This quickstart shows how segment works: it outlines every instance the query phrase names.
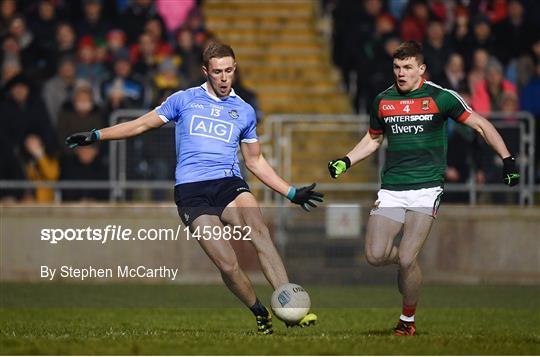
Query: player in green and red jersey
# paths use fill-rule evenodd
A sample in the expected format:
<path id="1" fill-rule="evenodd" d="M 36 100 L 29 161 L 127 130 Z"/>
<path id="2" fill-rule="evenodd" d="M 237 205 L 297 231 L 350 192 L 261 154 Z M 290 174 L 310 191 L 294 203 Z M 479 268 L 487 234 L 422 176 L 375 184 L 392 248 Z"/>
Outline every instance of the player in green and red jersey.
<path id="1" fill-rule="evenodd" d="M 491 123 L 473 111 L 457 93 L 443 88 L 422 78 L 426 69 L 420 44 L 413 41 L 408 41 L 401 44 L 394 54 L 393 67 L 395 83 L 376 97 L 370 120 L 369 133 L 343 158 L 330 161 L 328 167 L 332 177 L 337 178 L 353 165 L 364 159 L 377 150 L 386 136 L 388 140 L 386 162 L 381 174 L 382 184 L 368 222 L 366 237 L 366 257 L 369 263 L 376 266 L 398 263 L 398 286 L 403 298 L 403 309 L 398 324 L 394 330 L 396 335 L 415 335 L 414 317 L 421 284 L 421 272 L 416 259 L 428 235 L 437 211 L 442 193 L 446 166 L 447 140 L 446 120 L 449 118 L 475 129 L 503 160 L 503 181 L 510 186 L 517 185 L 520 177 L 514 160 L 503 140 Z M 394 238 L 403 229 L 403 235 L 399 246 L 394 246 Z"/>

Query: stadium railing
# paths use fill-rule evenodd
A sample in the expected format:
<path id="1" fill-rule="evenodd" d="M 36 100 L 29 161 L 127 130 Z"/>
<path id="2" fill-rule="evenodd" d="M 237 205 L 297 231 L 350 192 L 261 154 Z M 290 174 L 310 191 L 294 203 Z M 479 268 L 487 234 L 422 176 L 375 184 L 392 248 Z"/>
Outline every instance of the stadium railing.
<path id="1" fill-rule="evenodd" d="M 56 201 L 61 202 L 60 190 L 76 189 L 99 190 L 108 189 L 111 202 L 130 200 L 129 190 L 170 191 L 173 186 L 174 165 L 176 161 L 173 126 L 170 122 L 160 130 L 156 130 L 134 139 L 109 142 L 109 179 L 105 181 L 24 181 L 0 180 L 0 189 L 31 189 L 37 187 L 49 187 L 57 190 Z M 366 115 L 338 115 L 281 114 L 267 116 L 263 126 L 264 134 L 260 137 L 265 155 L 270 163 L 288 180 L 292 179 L 293 155 L 292 143 L 298 131 L 327 132 L 357 132 L 359 138 L 367 129 L 370 118 Z M 534 185 L 535 173 L 535 124 L 534 117 L 528 112 L 512 113 L 513 121 L 503 120 L 509 116 L 504 113 L 491 113 L 487 116 L 499 130 L 511 129 L 519 131 L 519 160 L 522 179 L 520 185 L 514 188 L 509 188 L 503 184 L 477 184 L 473 178 L 462 184 L 448 183 L 444 185 L 447 192 L 467 192 L 470 205 L 478 204 L 478 193 L 487 192 L 493 193 L 506 192 L 517 193 L 519 205 L 533 205 L 535 193 L 540 193 L 540 185 Z M 375 192 L 379 187 L 379 182 L 337 182 L 320 183 L 317 187 L 322 191 L 349 192 Z M 146 110 L 125 109 L 114 111 L 109 118 L 110 125 L 135 118 L 145 113 Z M 257 181 L 249 184 L 252 188 L 263 191 L 264 203 L 280 203 L 283 198 L 276 195 L 262 183 Z M 385 150 L 378 150 L 377 157 L 378 172 L 384 164 Z M 162 196 L 153 194 L 152 199 L 161 200 Z M 316 143 L 312 145 L 325 145 L 329 143 Z M 294 182 L 298 184 L 309 184 L 309 182 Z"/>

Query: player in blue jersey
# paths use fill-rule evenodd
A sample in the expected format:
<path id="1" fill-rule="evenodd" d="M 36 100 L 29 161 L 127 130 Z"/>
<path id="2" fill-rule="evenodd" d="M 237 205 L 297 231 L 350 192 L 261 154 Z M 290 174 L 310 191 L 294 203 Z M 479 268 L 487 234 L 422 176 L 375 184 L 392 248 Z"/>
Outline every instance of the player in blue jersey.
<path id="1" fill-rule="evenodd" d="M 208 45 L 203 54 L 203 71 L 207 80 L 203 85 L 174 93 L 155 109 L 137 119 L 106 128 L 72 135 L 66 139 L 66 144 L 72 147 L 91 144 L 98 141 L 130 138 L 173 121 L 175 125 L 177 164 L 175 174 L 175 199 L 181 219 L 194 232 L 206 232 L 216 228 L 223 230 L 225 225 L 236 227 L 249 227 L 251 240 L 256 250 L 265 276 L 274 289 L 289 282 L 286 270 L 264 223 L 257 202 L 240 174 L 237 153 L 239 143 L 247 168 L 265 184 L 307 210 L 316 206 L 315 202 L 322 202 L 323 195 L 313 190 L 316 184 L 297 189 L 278 176 L 263 156 L 256 132 L 256 118 L 254 109 L 237 95 L 232 88 L 236 65 L 234 52 L 230 46 L 217 42 Z M 273 331 L 270 313 L 257 297 L 248 278 L 240 267 L 235 252 L 227 239 L 199 240 L 200 245 L 219 270 L 226 285 L 255 314 L 259 333 L 270 335 Z M 317 318 L 312 312 L 297 324 L 302 327 L 316 323 Z"/>

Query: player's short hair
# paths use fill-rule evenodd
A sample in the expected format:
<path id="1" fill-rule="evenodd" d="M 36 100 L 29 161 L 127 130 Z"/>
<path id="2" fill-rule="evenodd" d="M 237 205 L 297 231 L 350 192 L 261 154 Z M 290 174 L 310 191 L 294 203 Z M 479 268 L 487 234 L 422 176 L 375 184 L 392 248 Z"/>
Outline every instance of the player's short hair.
<path id="1" fill-rule="evenodd" d="M 396 59 L 403 60 L 407 58 L 412 58 L 412 57 L 416 59 L 419 65 L 424 63 L 424 58 L 422 50 L 422 45 L 415 41 L 410 40 L 402 43 L 400 45 L 393 54 L 393 58 Z"/>
<path id="2" fill-rule="evenodd" d="M 203 66 L 208 67 L 210 59 L 214 58 L 218 58 L 231 57 L 235 60 L 235 55 L 233 49 L 228 45 L 218 41 L 212 41 L 206 48 L 203 53 Z"/>

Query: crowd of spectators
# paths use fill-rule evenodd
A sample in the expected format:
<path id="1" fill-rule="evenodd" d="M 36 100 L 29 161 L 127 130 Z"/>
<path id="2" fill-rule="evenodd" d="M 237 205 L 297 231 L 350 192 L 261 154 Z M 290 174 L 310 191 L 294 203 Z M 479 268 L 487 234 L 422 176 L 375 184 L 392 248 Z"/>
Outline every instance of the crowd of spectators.
<path id="1" fill-rule="evenodd" d="M 176 90 L 202 84 L 201 61 L 202 48 L 214 36 L 206 30 L 200 0 L 0 0 L 1 75 L 0 80 L 0 180 L 96 180 L 108 178 L 107 146 L 99 145 L 69 150 L 64 145 L 65 137 L 74 132 L 105 126 L 112 110 L 126 108 L 151 109 Z M 391 54 L 402 40 L 413 39 L 423 42 L 428 79 L 458 92 L 479 112 L 504 111 L 512 121 L 512 112 L 524 109 L 539 117 L 540 111 L 540 2 L 531 0 L 322 0 L 323 6 L 334 16 L 333 59 L 343 74 L 344 82 L 354 97 L 356 111 L 368 110 L 375 95 L 392 83 Z M 469 159 L 470 147 L 476 145 L 473 133 L 456 126 L 450 132 L 449 170 L 446 175 L 450 182 L 464 182 L 469 175 L 468 161 L 480 162 L 479 155 Z M 49 202 L 54 200 L 55 190 L 39 187 L 35 189 L 0 189 L 0 200 L 15 200 Z M 106 193 L 93 190 L 66 191 L 62 192 L 63 200 L 106 199 Z M 237 82 L 234 87 L 241 96 L 256 107 L 256 96 Z M 476 175 L 480 182 L 490 182 L 490 163 Z M 512 151 L 517 145 L 510 140 Z"/>
<path id="2" fill-rule="evenodd" d="M 540 120 L 540 2 L 532 0 L 368 0 L 357 1 L 337 0 L 326 0 L 322 3 L 333 18 L 333 59 L 343 75 L 345 86 L 352 97 L 355 109 L 359 112 L 369 111 L 375 96 L 393 83 L 392 54 L 402 40 L 415 40 L 423 44 L 425 62 L 427 66 L 426 78 L 442 86 L 460 93 L 475 111 L 480 113 L 505 112 L 509 121 L 516 120 L 512 113 L 520 110 L 530 112 Z M 500 182 L 498 161 L 482 157 L 484 150 L 469 130 L 453 126 L 450 131 L 447 181 L 462 183 L 470 176 L 468 160 L 479 165 L 477 177 L 478 182 Z M 517 153 L 519 138 L 511 134 L 506 139 L 512 152 Z"/>
<path id="3" fill-rule="evenodd" d="M 107 125 L 110 111 L 125 108 L 152 109 L 173 92 L 201 84 L 204 80 L 201 70 L 202 49 L 213 36 L 206 30 L 200 2 L 196 0 L 169 1 L 164 0 L 0 0 L 1 77 L 0 82 L 0 153 L 0 180 L 99 180 L 108 178 L 106 145 L 96 145 L 69 150 L 64 144 L 65 137 L 77 131 L 87 131 Z M 0 189 L 0 200 L 14 200 L 48 202 L 54 200 L 55 190 L 39 187 L 35 189 Z M 106 199 L 106 193 L 93 190 L 63 190 L 63 200 Z"/>

